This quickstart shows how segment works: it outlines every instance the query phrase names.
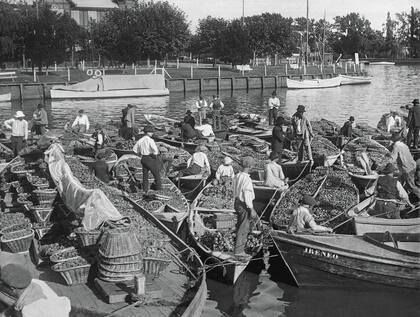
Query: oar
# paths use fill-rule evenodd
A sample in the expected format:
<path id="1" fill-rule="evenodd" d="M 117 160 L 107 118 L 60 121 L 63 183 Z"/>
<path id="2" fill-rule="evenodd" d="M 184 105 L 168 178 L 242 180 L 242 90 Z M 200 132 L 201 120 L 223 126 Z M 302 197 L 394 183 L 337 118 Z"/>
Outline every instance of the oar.
<path id="1" fill-rule="evenodd" d="M 411 213 L 416 210 L 420 209 L 420 205 L 413 207 L 412 209 L 405 213 L 405 215 L 407 215 Z"/>
<path id="2" fill-rule="evenodd" d="M 316 198 L 324 184 L 328 176 L 327 174 L 326 177 L 325 175 L 321 183 L 318 187 L 316 191 L 312 197 L 315 198 Z"/>
<path id="3" fill-rule="evenodd" d="M 258 221 L 261 221 L 262 218 L 268 208 L 272 202 L 276 195 L 279 190 L 279 188 L 276 188 L 275 192 L 274 193 L 267 204 L 266 205 L 264 209 L 259 217 Z"/>

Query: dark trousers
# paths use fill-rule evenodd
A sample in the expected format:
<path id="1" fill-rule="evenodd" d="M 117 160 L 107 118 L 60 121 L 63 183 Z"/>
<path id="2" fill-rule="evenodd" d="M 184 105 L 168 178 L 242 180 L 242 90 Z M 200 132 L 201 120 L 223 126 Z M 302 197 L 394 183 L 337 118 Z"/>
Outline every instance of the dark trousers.
<path id="1" fill-rule="evenodd" d="M 181 176 L 196 175 L 200 174 L 201 172 L 201 167 L 198 165 L 194 163 L 183 171 Z"/>
<path id="2" fill-rule="evenodd" d="M 418 147 L 420 128 L 420 127 L 410 127 L 408 131 L 407 140 L 407 144 L 410 148 L 413 140 L 414 140 L 414 144 L 413 147 L 416 148 Z"/>
<path id="3" fill-rule="evenodd" d="M 399 204 L 389 201 L 377 200 L 375 204 L 374 208 L 369 210 L 369 215 L 373 216 L 377 216 L 377 215 L 382 218 L 398 219 L 402 218 L 400 216 Z"/>
<path id="4" fill-rule="evenodd" d="M 276 121 L 278 115 L 278 111 L 277 108 L 271 108 L 273 109 L 269 109 L 269 125 L 274 125 Z"/>
<path id="5" fill-rule="evenodd" d="M 221 110 L 213 110 L 213 129 L 216 130 L 220 130 L 222 129 L 221 122 Z"/>
<path id="6" fill-rule="evenodd" d="M 298 155 L 298 159 L 299 161 L 303 161 L 305 157 L 305 150 L 307 154 L 309 160 L 313 161 L 312 152 L 310 143 L 309 139 L 306 138 L 300 135 L 297 135 L 295 139 L 295 140 L 297 144 Z"/>
<path id="7" fill-rule="evenodd" d="M 13 152 L 15 157 L 18 156 L 19 152 L 23 149 L 23 143 L 24 137 L 22 136 L 11 136 L 10 141 L 11 139 L 11 148 Z"/>
<path id="8" fill-rule="evenodd" d="M 34 123 L 32 130 L 30 131 L 35 132 L 36 135 L 44 135 L 46 131 L 45 132 L 46 128 L 46 125 L 42 124 L 37 124 L 39 123 L 35 124 Z"/>
<path id="9" fill-rule="evenodd" d="M 154 178 L 155 182 L 155 189 L 159 191 L 162 187 L 161 177 L 160 170 L 161 165 L 159 159 L 150 155 L 144 155 L 146 156 L 142 156 L 141 163 L 142 163 L 143 175 L 143 189 L 146 193 L 149 189 L 149 181 L 148 177 L 149 175 L 149 171 L 151 172 Z"/>
<path id="10" fill-rule="evenodd" d="M 234 254 L 240 254 L 245 252 L 245 246 L 250 229 L 250 216 L 251 210 L 246 206 L 247 205 L 236 197 L 234 204 L 234 208 L 237 216 L 236 233 L 236 239 L 234 249 Z"/>

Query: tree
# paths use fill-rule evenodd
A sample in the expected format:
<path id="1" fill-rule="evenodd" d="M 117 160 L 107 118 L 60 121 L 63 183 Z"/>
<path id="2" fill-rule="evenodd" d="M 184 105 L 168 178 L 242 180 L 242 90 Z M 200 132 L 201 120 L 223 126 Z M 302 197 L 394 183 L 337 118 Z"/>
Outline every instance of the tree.
<path id="1" fill-rule="evenodd" d="M 240 64 L 247 64 L 249 60 L 252 56 L 252 51 L 250 47 L 250 38 L 248 32 L 243 28 L 241 20 L 233 20 L 222 33 L 219 45 L 219 51 L 217 55 L 218 58 L 225 62 L 232 63 L 233 66 Z"/>
<path id="2" fill-rule="evenodd" d="M 384 54 L 388 57 L 394 57 L 397 53 L 397 45 L 396 40 L 394 34 L 396 23 L 393 19 L 392 21 L 391 17 L 390 12 L 388 12 L 386 21 L 385 26 L 385 37 L 384 50 Z"/>
<path id="3" fill-rule="evenodd" d="M 14 57 L 15 52 L 19 39 L 19 30 L 21 22 L 21 16 L 16 6 L 6 3 L 0 1 L 0 61 L 0 65 L 5 61 L 9 59 Z"/>
<path id="4" fill-rule="evenodd" d="M 207 18 L 199 20 L 197 29 L 197 33 L 194 39 L 195 47 L 194 54 L 204 54 L 208 56 L 219 57 L 221 47 L 222 35 L 226 30 L 230 22 L 222 18 L 215 18 L 208 16 Z"/>

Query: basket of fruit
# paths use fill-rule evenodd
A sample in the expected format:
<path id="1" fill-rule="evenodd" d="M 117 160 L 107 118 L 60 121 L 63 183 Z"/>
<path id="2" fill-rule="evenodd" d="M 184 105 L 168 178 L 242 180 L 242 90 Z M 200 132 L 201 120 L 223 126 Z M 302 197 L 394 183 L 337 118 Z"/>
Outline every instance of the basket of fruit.
<path id="1" fill-rule="evenodd" d="M 90 269 L 91 265 L 88 261 L 81 257 L 76 258 L 72 259 L 62 262 L 60 262 L 52 266 L 52 270 L 60 274 L 64 279 L 69 286 L 71 285 L 78 284 L 87 283 Z"/>
<path id="2" fill-rule="evenodd" d="M 44 205 L 34 205 L 30 209 L 35 218 L 36 222 L 40 223 L 44 223 L 48 222 L 51 216 L 53 209 L 53 207 Z"/>
<path id="3" fill-rule="evenodd" d="M 35 181 L 31 182 L 32 186 L 36 187 L 38 189 L 45 189 L 49 188 L 50 184 L 48 180 L 46 179 L 41 178 Z"/>
<path id="4" fill-rule="evenodd" d="M 16 231 L 5 234 L 2 235 L 0 239 L 1 243 L 2 249 L 3 250 L 13 253 L 24 253 L 28 252 L 32 242 L 34 235 L 34 231 L 31 229 L 23 229 L 25 230 Z"/>
<path id="5" fill-rule="evenodd" d="M 52 204 L 54 201 L 57 195 L 57 193 L 56 189 L 36 189 L 38 190 L 34 190 L 33 193 L 34 194 L 36 199 L 40 205 L 45 204 Z"/>
<path id="6" fill-rule="evenodd" d="M 92 230 L 88 231 L 83 227 L 79 227 L 74 229 L 74 232 L 80 241 L 81 245 L 85 246 L 96 245 L 97 243 L 100 239 L 102 232 L 101 230 Z"/>
<path id="7" fill-rule="evenodd" d="M 79 250 L 74 247 L 70 247 L 68 248 L 62 249 L 55 252 L 50 256 L 50 261 L 54 263 L 58 263 L 63 262 L 70 260 L 76 259 L 81 256 L 81 254 Z"/>
<path id="8" fill-rule="evenodd" d="M 231 213 L 215 213 L 214 222 L 216 230 L 217 229 L 230 229 L 235 227 L 237 222 L 237 217 L 235 214 Z"/>
<path id="9" fill-rule="evenodd" d="M 34 170 L 26 170 L 24 165 L 22 164 L 18 164 L 20 165 L 14 165 L 10 168 L 10 172 L 20 178 L 22 178 L 26 177 L 27 174 L 30 174 L 34 172 Z"/>
<path id="10" fill-rule="evenodd" d="M 25 197 L 21 196 L 23 197 L 18 197 L 17 199 L 17 203 L 18 203 L 25 207 L 29 209 L 33 206 L 33 202 L 29 200 Z"/>
<path id="11" fill-rule="evenodd" d="M 20 212 L 16 212 L 12 213 L 4 213 L 0 215 L 0 227 L 2 228 L 17 224 L 24 222 L 30 222 L 28 218 L 26 218 L 24 214 Z"/>
<path id="12" fill-rule="evenodd" d="M 19 222 L 15 224 L 5 227 L 1 230 L 0 231 L 0 235 L 2 235 L 14 232 L 23 230 L 27 230 L 32 229 L 32 224 L 30 223 L 28 218 L 22 218 L 18 220 Z"/>

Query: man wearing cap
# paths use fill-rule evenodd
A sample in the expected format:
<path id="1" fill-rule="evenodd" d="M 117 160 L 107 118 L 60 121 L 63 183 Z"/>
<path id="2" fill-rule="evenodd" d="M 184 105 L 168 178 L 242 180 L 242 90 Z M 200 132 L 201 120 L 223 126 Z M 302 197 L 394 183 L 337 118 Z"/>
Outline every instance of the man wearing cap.
<path id="1" fill-rule="evenodd" d="M 195 127 L 195 120 L 193 116 L 192 117 L 192 112 L 189 110 L 186 111 L 186 116 L 184 118 L 184 122 L 189 124 L 194 130 Z"/>
<path id="2" fill-rule="evenodd" d="M 135 110 L 136 106 L 133 104 L 128 104 L 127 109 L 128 107 L 127 111 L 124 121 L 125 119 L 126 127 L 129 128 L 133 128 L 135 123 Z"/>
<path id="3" fill-rule="evenodd" d="M 414 99 L 412 103 L 413 103 L 413 107 L 409 110 L 407 122 L 408 129 L 407 141 L 407 145 L 415 149 L 418 148 L 419 144 L 420 122 L 420 104 L 419 99 Z M 413 140 L 414 142 L 413 147 L 411 144 Z"/>
<path id="4" fill-rule="evenodd" d="M 407 193 L 400 182 L 392 176 L 396 170 L 392 163 L 388 163 L 382 172 L 383 175 L 379 176 L 377 182 L 375 189 L 376 202 L 373 210 L 368 210 L 369 214 L 373 216 L 378 215 L 389 218 L 396 219 L 400 219 L 399 206 L 398 201 L 401 200 L 405 202 L 408 206 L 413 207 L 409 200 L 408 194 Z"/>
<path id="5" fill-rule="evenodd" d="M 250 229 L 250 220 L 259 218 L 254 208 L 253 203 L 255 196 L 254 190 L 251 178 L 249 174 L 251 168 L 255 166 L 256 162 L 254 158 L 249 156 L 247 156 L 242 159 L 242 166 L 243 170 L 235 175 L 233 180 L 234 208 L 237 216 L 236 233 L 236 239 L 234 249 L 235 256 L 240 259 L 248 259 L 249 257 L 245 252 L 245 246 Z"/>
<path id="6" fill-rule="evenodd" d="M 8 264 L 1 269 L 1 282 L 5 288 L 9 289 L 11 293 L 15 294 L 17 301 L 0 315 L 3 316 L 43 317 L 68 317 L 71 309 L 70 300 L 66 297 L 60 297 L 44 282 L 37 279 L 32 279 L 29 271 L 24 266 L 16 264 Z"/>
<path id="7" fill-rule="evenodd" d="M 229 179 L 233 179 L 234 175 L 235 175 L 234 170 L 232 166 L 233 161 L 229 156 L 225 156 L 224 159 L 223 164 L 221 164 L 218 168 L 216 172 L 215 177 L 218 183 L 221 183 L 225 181 L 223 180 Z"/>
<path id="8" fill-rule="evenodd" d="M 314 135 L 313 133 L 311 124 L 304 114 L 306 111 L 305 106 L 299 105 L 296 112 L 292 117 L 292 121 L 293 133 L 296 143 L 297 141 L 298 157 L 298 161 L 303 161 L 305 152 L 307 153 L 309 160 L 313 162 L 311 147 L 311 141 Z"/>
<path id="9" fill-rule="evenodd" d="M 281 159 L 282 155 L 285 138 L 285 134 L 283 131 L 284 118 L 280 116 L 281 117 L 277 117 L 275 124 L 272 131 L 272 139 L 271 146 L 272 152 L 277 158 Z"/>
<path id="10" fill-rule="evenodd" d="M 199 125 L 201 125 L 203 124 L 202 120 L 205 119 L 206 119 L 206 113 L 208 105 L 205 99 L 200 95 L 199 98 L 196 103 L 196 107 L 198 112 L 199 120 Z"/>
<path id="11" fill-rule="evenodd" d="M 352 126 L 355 120 L 354 116 L 350 116 L 349 120 L 345 122 L 341 129 L 340 130 L 340 135 L 344 136 L 344 137 L 352 139 L 351 138 L 353 137 L 352 130 Z"/>
<path id="12" fill-rule="evenodd" d="M 303 231 L 307 229 L 311 229 L 316 232 L 332 232 L 332 229 L 321 225 L 317 225 L 312 214 L 312 209 L 317 203 L 315 199 L 311 196 L 307 194 L 304 194 L 301 200 L 301 205 L 293 210 L 289 225 L 288 230 L 291 233 Z"/>
<path id="13" fill-rule="evenodd" d="M 221 122 L 221 112 L 224 107 L 224 106 L 223 102 L 220 99 L 218 95 L 213 95 L 213 99 L 210 105 L 210 108 L 212 108 L 213 122 L 213 128 L 216 130 L 220 130 L 222 129 Z"/>
<path id="14" fill-rule="evenodd" d="M 279 189 L 281 191 L 286 190 L 288 187 L 288 178 L 285 177 L 281 167 L 276 161 L 278 157 L 274 152 L 270 153 L 270 159 L 268 163 L 266 164 L 265 169 L 265 183 L 264 183 L 266 186 Z"/>
<path id="15" fill-rule="evenodd" d="M 187 168 L 183 171 L 179 174 L 181 175 L 182 172 L 182 176 L 191 175 L 197 175 L 199 174 L 204 170 L 209 176 L 211 172 L 210 164 L 208 158 L 206 154 L 207 150 L 207 147 L 203 145 L 200 145 L 196 147 L 195 151 L 192 156 L 188 159 L 187 164 Z"/>
<path id="16" fill-rule="evenodd" d="M 157 156 L 159 153 L 158 148 L 155 142 L 152 138 L 154 130 L 153 126 L 145 126 L 144 131 L 145 135 L 137 141 L 133 148 L 133 150 L 136 154 L 141 155 L 141 160 L 143 171 L 143 189 L 146 194 L 149 190 L 149 182 L 148 178 L 150 170 L 154 178 L 155 184 L 155 190 L 160 190 L 162 187 L 160 170 L 161 166 L 160 161 Z"/>
<path id="17" fill-rule="evenodd" d="M 42 104 L 38 104 L 37 106 L 37 110 L 33 113 L 33 125 L 32 129 L 35 133 L 37 135 L 41 135 L 45 134 L 47 125 L 48 125 L 48 120 L 47 113 L 44 108 Z"/>
<path id="18" fill-rule="evenodd" d="M 395 131 L 392 135 L 393 146 L 392 151 L 390 154 L 392 161 L 397 165 L 400 172 L 400 181 L 408 186 L 416 196 L 420 199 L 420 190 L 415 184 L 414 178 L 416 171 L 416 163 L 411 154 L 410 150 L 406 144 L 402 140 L 401 134 Z"/>
<path id="19" fill-rule="evenodd" d="M 109 149 L 105 149 L 100 151 L 95 154 L 96 161 L 91 165 L 91 169 L 92 169 L 96 177 L 98 178 L 105 183 L 109 183 L 111 180 L 108 164 L 106 162 L 106 158 L 110 155 L 109 151 L 111 151 Z"/>
<path id="20" fill-rule="evenodd" d="M 268 100 L 268 105 L 269 109 L 268 114 L 269 112 L 268 118 L 269 116 L 269 125 L 272 125 L 276 123 L 277 116 L 278 112 L 278 108 L 280 107 L 280 101 L 278 97 L 276 95 L 276 91 L 273 91 L 271 96 Z"/>
<path id="21" fill-rule="evenodd" d="M 88 118 L 83 109 L 82 109 L 78 111 L 78 114 L 71 127 L 73 130 L 74 131 L 78 133 L 85 133 L 89 130 L 90 126 L 90 123 Z"/>
<path id="22" fill-rule="evenodd" d="M 188 142 L 196 138 L 197 136 L 197 132 L 189 123 L 185 122 L 181 122 L 180 124 L 179 122 L 180 131 L 180 135 L 181 139 L 185 142 Z"/>
<path id="23" fill-rule="evenodd" d="M 11 147 L 15 157 L 17 156 L 24 146 L 24 142 L 26 142 L 28 138 L 28 121 L 24 120 L 25 114 L 21 111 L 17 111 L 14 117 L 4 122 L 4 126 L 11 131 Z"/>

